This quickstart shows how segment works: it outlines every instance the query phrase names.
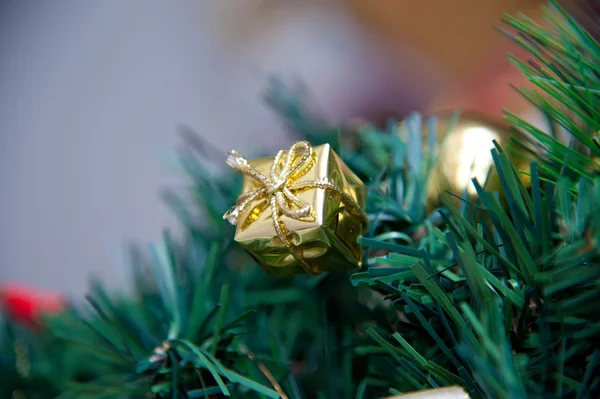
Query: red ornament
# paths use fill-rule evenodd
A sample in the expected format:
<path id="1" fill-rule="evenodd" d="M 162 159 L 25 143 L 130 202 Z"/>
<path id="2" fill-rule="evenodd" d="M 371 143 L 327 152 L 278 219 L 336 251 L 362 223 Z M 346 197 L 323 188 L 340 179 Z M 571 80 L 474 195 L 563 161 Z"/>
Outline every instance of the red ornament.
<path id="1" fill-rule="evenodd" d="M 32 287 L 17 283 L 5 283 L 0 288 L 0 308 L 6 312 L 13 319 L 31 326 L 37 326 L 40 322 L 40 318 L 42 314 L 57 314 L 66 308 L 66 302 L 61 294 L 53 293 L 46 293 Z"/>

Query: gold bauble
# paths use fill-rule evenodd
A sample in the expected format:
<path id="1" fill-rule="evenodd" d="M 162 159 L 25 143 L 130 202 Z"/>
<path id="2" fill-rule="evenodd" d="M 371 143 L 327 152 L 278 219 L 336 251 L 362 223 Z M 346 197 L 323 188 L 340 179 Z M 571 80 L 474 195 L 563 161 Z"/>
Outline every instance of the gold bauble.
<path id="1" fill-rule="evenodd" d="M 509 148 L 511 137 L 521 134 L 510 129 L 510 125 L 500 118 L 494 118 L 474 113 L 461 113 L 458 120 L 452 118 L 452 112 L 443 112 L 432 115 L 438 119 L 436 151 L 438 158 L 428 179 L 427 186 L 428 209 L 434 209 L 440 205 L 439 197 L 448 191 L 460 197 L 475 198 L 477 194 L 472 179 L 477 178 L 478 182 L 489 191 L 501 191 L 501 185 L 499 177 L 495 169 L 491 151 L 494 147 L 493 140 L 499 143 L 517 171 L 521 170 L 529 171 L 529 160 L 522 153 Z M 423 140 L 426 148 L 428 139 L 427 123 L 423 123 Z M 529 175 L 519 173 L 519 177 L 526 185 L 529 180 Z"/>

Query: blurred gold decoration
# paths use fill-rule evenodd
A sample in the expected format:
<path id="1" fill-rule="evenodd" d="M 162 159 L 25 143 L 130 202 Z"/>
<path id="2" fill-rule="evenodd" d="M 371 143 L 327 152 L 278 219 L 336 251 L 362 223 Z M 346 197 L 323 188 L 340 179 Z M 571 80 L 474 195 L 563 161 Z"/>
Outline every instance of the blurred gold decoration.
<path id="1" fill-rule="evenodd" d="M 465 392 L 463 388 L 457 386 L 455 387 L 446 387 L 442 388 L 430 389 L 425 390 L 416 392 L 412 392 L 400 395 L 388 397 L 383 399 L 464 399 L 469 398 L 469 395 Z"/>
<path id="2" fill-rule="evenodd" d="M 366 216 L 361 208 L 365 202 L 366 191 L 364 185 L 327 144 L 313 148 L 307 141 L 301 141 L 292 145 L 288 151 L 279 151 L 275 157 L 248 161 L 237 151 L 230 152 L 226 162 L 231 168 L 245 175 L 242 191 L 235 205 L 223 217 L 236 226 L 235 239 L 267 270 L 276 275 L 290 275 L 301 273 L 318 274 L 336 268 L 355 268 L 361 266 L 362 250 L 357 241 L 367 223 Z"/>
<path id="3" fill-rule="evenodd" d="M 440 113 L 434 116 L 438 117 L 437 148 L 438 159 L 430 175 L 427 188 L 428 205 L 432 208 L 439 206 L 439 196 L 447 191 L 463 198 L 465 192 L 470 199 L 476 196 L 476 191 L 471 178 L 477 178 L 478 182 L 490 191 L 501 191 L 501 186 L 499 177 L 494 167 L 491 151 L 494 147 L 493 140 L 496 140 L 508 156 L 516 170 L 529 171 L 529 160 L 524 155 L 509 148 L 512 137 L 519 133 L 510 129 L 510 125 L 501 119 L 492 118 L 477 114 L 463 113 L 453 126 L 449 126 L 452 120 L 450 113 Z M 527 185 L 529 181 L 529 176 L 519 172 L 519 177 Z M 426 136 L 424 131 L 424 142 Z"/>

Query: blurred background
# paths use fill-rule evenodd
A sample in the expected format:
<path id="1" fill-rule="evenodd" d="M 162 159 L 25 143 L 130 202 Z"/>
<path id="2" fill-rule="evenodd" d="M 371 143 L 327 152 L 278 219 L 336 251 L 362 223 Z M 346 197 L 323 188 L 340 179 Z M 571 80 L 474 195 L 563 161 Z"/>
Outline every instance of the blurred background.
<path id="1" fill-rule="evenodd" d="M 277 149 L 287 142 L 277 117 L 259 100 L 270 75 L 304 83 L 315 102 L 315 107 L 332 122 L 358 117 L 372 119 L 460 107 L 499 117 L 504 107 L 534 120 L 535 114 L 509 85 L 525 84 L 519 73 L 507 63 L 506 52 L 520 53 L 511 43 L 494 29 L 504 13 L 522 12 L 539 20 L 541 0 L 419 0 L 341 0 L 317 1 L 255 0 L 181 0 L 168 2 L 157 0 L 27 0 L 0 0 L 0 179 L 2 191 L 0 206 L 0 281 L 18 281 L 75 296 L 85 291 L 89 274 L 97 275 L 117 288 L 128 279 L 123 254 L 124 242 L 144 243 L 160 239 L 161 227 L 177 225 L 157 194 L 161 187 L 181 185 L 182 179 L 164 161 L 180 142 L 176 128 L 186 124 L 224 152 L 232 148 L 247 152 L 257 148 Z"/>

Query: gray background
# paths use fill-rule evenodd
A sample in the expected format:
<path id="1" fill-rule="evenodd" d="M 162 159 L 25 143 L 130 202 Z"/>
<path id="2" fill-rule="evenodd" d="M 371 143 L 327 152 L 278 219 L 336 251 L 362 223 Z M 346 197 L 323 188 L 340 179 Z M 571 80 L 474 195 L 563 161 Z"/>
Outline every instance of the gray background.
<path id="1" fill-rule="evenodd" d="M 4 0 L 0 2 L 0 250 L 0 281 L 15 280 L 76 296 L 85 290 L 89 273 L 96 274 L 117 288 L 127 276 L 121 249 L 126 241 L 148 242 L 159 239 L 162 226 L 175 226 L 174 219 L 156 195 L 159 187 L 180 185 L 182 179 L 162 161 L 179 142 L 176 132 L 177 125 L 187 124 L 224 150 L 232 147 L 248 151 L 259 146 L 277 148 L 284 143 L 279 122 L 258 98 L 271 72 L 304 81 L 322 110 L 331 120 L 366 115 L 370 109 L 385 107 L 399 113 L 419 106 L 429 97 L 435 78 L 444 74 L 407 47 L 403 74 L 392 73 L 386 65 L 386 50 L 354 27 L 350 18 L 332 2 L 316 10 L 290 3 L 257 25 L 247 21 L 244 7 L 252 3 L 241 1 L 178 1 Z M 417 78 L 427 74 L 428 86 Z"/>

